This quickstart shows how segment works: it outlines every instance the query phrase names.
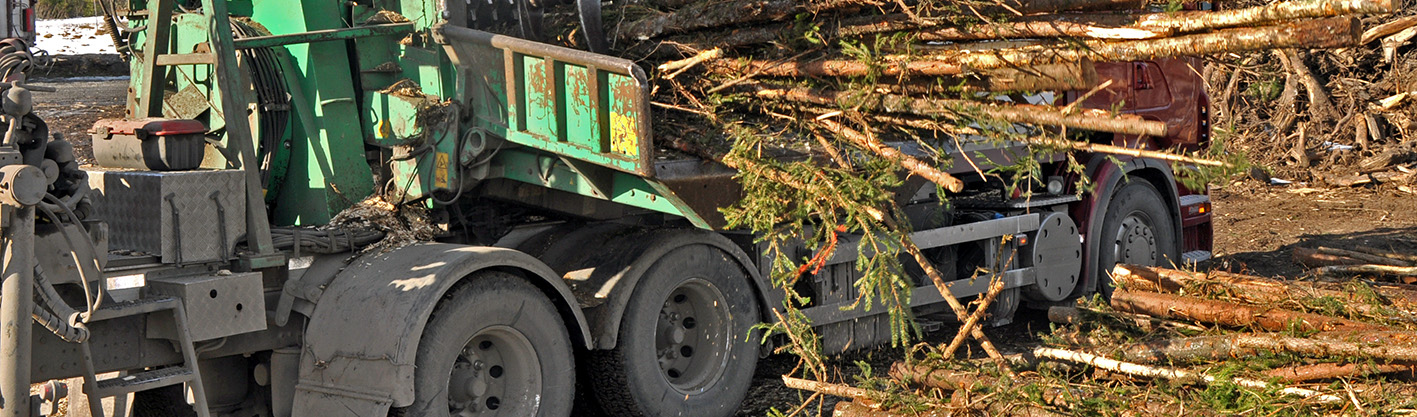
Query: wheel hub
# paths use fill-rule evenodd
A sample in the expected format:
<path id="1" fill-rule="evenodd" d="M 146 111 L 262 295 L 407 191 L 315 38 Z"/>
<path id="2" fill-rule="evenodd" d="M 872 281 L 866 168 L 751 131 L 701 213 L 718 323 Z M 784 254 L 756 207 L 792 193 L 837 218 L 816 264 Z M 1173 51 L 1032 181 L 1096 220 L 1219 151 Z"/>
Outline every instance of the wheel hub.
<path id="1" fill-rule="evenodd" d="M 1117 263 L 1143 265 L 1157 265 L 1159 261 L 1158 250 L 1154 229 L 1148 220 L 1139 216 L 1132 215 L 1125 218 L 1121 223 L 1116 235 L 1115 246 L 1116 250 L 1115 257 Z"/>
<path id="2" fill-rule="evenodd" d="M 659 364 L 664 376 L 674 388 L 687 394 L 710 386 L 720 378 L 727 359 L 731 336 L 728 326 L 731 322 L 725 299 L 721 292 L 710 284 L 700 279 L 690 279 L 672 291 L 663 304 L 659 316 L 655 347 Z"/>
<path id="3" fill-rule="evenodd" d="M 535 349 L 524 335 L 507 326 L 494 326 L 479 332 L 469 341 L 456 358 L 449 381 L 448 394 L 449 415 L 467 417 L 475 416 L 534 415 L 539 406 L 537 397 L 533 395 L 541 391 L 541 370 L 536 358 Z"/>

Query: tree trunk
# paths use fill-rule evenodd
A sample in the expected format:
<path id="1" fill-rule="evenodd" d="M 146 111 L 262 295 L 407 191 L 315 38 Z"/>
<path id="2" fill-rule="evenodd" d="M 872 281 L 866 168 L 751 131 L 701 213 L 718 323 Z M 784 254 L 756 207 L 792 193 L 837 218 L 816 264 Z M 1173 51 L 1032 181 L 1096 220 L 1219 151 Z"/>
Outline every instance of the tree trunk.
<path id="1" fill-rule="evenodd" d="M 1292 252 L 1292 257 L 1294 261 L 1299 263 L 1307 268 L 1317 268 L 1325 266 L 1342 265 L 1357 265 L 1364 263 L 1359 260 L 1342 256 L 1338 256 L 1318 253 L 1317 249 L 1297 247 Z"/>
<path id="2" fill-rule="evenodd" d="M 980 387 L 992 386 L 998 382 L 995 378 L 983 376 L 977 373 L 957 371 L 932 367 L 923 365 L 912 365 L 901 362 L 897 362 L 892 365 L 889 374 L 891 378 L 911 384 L 951 391 L 960 390 L 968 390 Z"/>
<path id="3" fill-rule="evenodd" d="M 1182 319 L 1233 327 L 1257 328 L 1272 331 L 1292 331 L 1380 330 L 1386 327 L 1378 325 L 1308 313 L 1183 296 L 1122 290 L 1112 293 L 1111 306 L 1120 311 L 1154 316 L 1169 319 Z"/>
<path id="4" fill-rule="evenodd" d="M 1316 121 L 1329 120 L 1334 120 L 1339 117 L 1322 82 L 1315 77 L 1307 64 L 1303 62 L 1300 56 L 1291 50 L 1274 50 L 1273 52 L 1291 72 L 1297 75 L 1299 82 L 1305 86 L 1309 99 L 1309 108 L 1311 119 Z"/>
<path id="5" fill-rule="evenodd" d="M 1220 53 L 1236 53 L 1287 48 L 1338 48 L 1356 46 L 1361 25 L 1356 18 L 1329 18 L 1263 27 L 1227 29 L 1214 32 L 1161 39 L 1118 42 L 1086 42 L 1086 48 L 1068 49 L 1029 48 L 991 53 L 940 57 L 947 62 L 955 62 L 969 68 L 984 69 L 1014 66 L 1031 66 L 1091 59 L 1099 62 L 1144 60 L 1166 57 L 1204 55 Z"/>
<path id="6" fill-rule="evenodd" d="M 1319 363 L 1321 364 L 1302 365 L 1272 369 L 1263 373 L 1268 377 L 1292 383 L 1353 377 L 1358 377 L 1376 374 L 1393 373 L 1399 372 L 1410 375 L 1417 376 L 1417 366 L 1406 364 L 1383 364 L 1349 363 L 1345 364 L 1331 363 Z"/>
<path id="7" fill-rule="evenodd" d="M 1320 253 L 1357 259 L 1373 264 L 1393 266 L 1406 267 L 1413 266 L 1412 263 L 1404 260 L 1397 259 L 1355 251 L 1325 247 L 1320 246 L 1317 250 Z"/>
<path id="8" fill-rule="evenodd" d="M 1252 356 L 1263 352 L 1290 353 L 1314 357 L 1353 357 L 1368 358 L 1385 362 L 1417 362 L 1417 341 L 1412 332 L 1398 331 L 1341 331 L 1337 332 L 1325 332 L 1302 338 L 1275 334 L 1239 334 L 1220 336 L 1208 336 L 1163 340 L 1129 345 L 1117 350 L 1116 355 L 1127 361 L 1150 363 L 1194 362 L 1221 361 L 1237 357 Z"/>
<path id="9" fill-rule="evenodd" d="M 879 111 L 934 117 L 954 118 L 963 113 L 973 113 L 1012 123 L 1026 123 L 1043 126 L 1062 126 L 1078 129 L 1134 135 L 1165 136 L 1166 126 L 1164 122 L 1147 121 L 1135 116 L 1113 116 L 1105 110 L 1083 109 L 1076 114 L 1065 114 L 1054 107 L 1026 105 L 995 105 L 963 100 L 918 99 L 899 95 L 882 95 L 803 88 L 777 89 L 758 85 L 756 93 L 759 97 L 830 106 L 850 107 L 862 112 Z"/>
<path id="10" fill-rule="evenodd" d="M 1364 246 L 1359 246 L 1354 248 L 1354 250 L 1360 252 L 1382 257 L 1405 261 L 1412 263 L 1417 263 L 1417 255 L 1409 254 L 1397 253 L 1375 248 Z"/>
<path id="11" fill-rule="evenodd" d="M 1118 265 L 1113 272 L 1113 279 L 1130 289 L 1147 291 L 1177 293 L 1183 288 L 1197 288 L 1217 284 L 1224 293 L 1253 304 L 1271 304 L 1291 300 L 1331 297 L 1345 303 L 1346 307 L 1365 312 L 1377 312 L 1378 307 L 1389 307 L 1417 314 L 1417 291 L 1391 286 L 1373 286 L 1372 291 L 1384 299 L 1372 300 L 1341 286 L 1303 281 L 1282 281 L 1266 278 L 1215 271 L 1208 273 L 1196 273 L 1159 268 L 1129 265 Z"/>
<path id="12" fill-rule="evenodd" d="M 908 155 L 896 148 L 885 145 L 874 138 L 838 123 L 829 119 L 823 119 L 817 121 L 828 130 L 847 140 L 858 148 L 870 151 L 880 157 L 897 164 L 914 174 L 925 178 L 951 192 L 959 192 L 963 190 L 965 184 L 960 180 L 938 169 L 930 164 Z"/>
<path id="13" fill-rule="evenodd" d="M 782 379 L 785 386 L 789 388 L 814 392 L 838 397 L 855 399 L 862 398 L 869 398 L 873 396 L 882 397 L 882 393 L 875 392 L 859 388 L 843 385 L 783 376 Z"/>
<path id="14" fill-rule="evenodd" d="M 1363 33 L 1360 40 L 1360 44 L 1365 45 L 1417 25 L 1417 16 L 1408 16 L 1387 22 L 1371 28 Z"/>
<path id="15" fill-rule="evenodd" d="M 923 77 L 952 76 L 964 74 L 964 68 L 955 62 L 939 60 L 904 59 L 872 65 L 858 60 L 839 60 L 831 59 L 823 60 L 782 62 L 771 60 L 752 60 L 742 61 L 734 59 L 718 60 L 720 72 L 747 73 L 757 73 L 763 76 L 796 78 L 813 77 L 861 77 L 875 73 L 881 76 L 892 77 Z"/>
<path id="16" fill-rule="evenodd" d="M 1144 3 L 1139 0 L 1003 0 L 996 3 L 1011 14 L 1015 12 L 1025 14 L 1048 13 L 1055 13 L 1065 11 L 1092 10 L 1105 10 L 1132 9 Z M 989 13 L 987 11 L 981 10 L 981 12 Z"/>
<path id="17" fill-rule="evenodd" d="M 1404 277 L 1417 277 L 1417 267 L 1402 267 L 1383 265 L 1341 265 L 1337 266 L 1330 266 L 1319 268 L 1319 274 L 1324 275 L 1363 275 L 1365 274 Z"/>
<path id="18" fill-rule="evenodd" d="M 1172 380 L 1184 383 L 1202 384 L 1207 385 L 1217 383 L 1219 379 L 1206 374 L 1179 369 L 1163 368 L 1113 360 L 1087 353 L 1048 348 L 1037 348 L 1033 351 L 1036 356 L 1090 365 L 1097 368 L 1129 375 Z M 1328 403 L 1342 401 L 1339 397 L 1301 388 L 1286 387 L 1278 389 L 1280 393 L 1314 399 L 1320 402 Z M 1248 388 L 1267 389 L 1273 388 L 1268 382 L 1236 377 L 1238 378 L 1229 378 L 1229 382 Z"/>
<path id="19" fill-rule="evenodd" d="M 1155 13 L 1101 14 L 1083 14 L 1064 16 L 1060 20 L 1076 23 L 1110 27 L 1126 27 L 1146 30 L 1171 31 L 1178 33 L 1191 33 L 1219 29 L 1252 27 L 1303 19 L 1341 16 L 1353 14 L 1368 14 L 1391 13 L 1398 11 L 1400 0 L 1308 0 L 1279 2 L 1261 6 L 1231 10 L 1207 11 L 1187 11 Z"/>
<path id="20" fill-rule="evenodd" d="M 724 26 L 781 20 L 803 12 L 810 13 L 866 4 L 859 0 L 828 0 L 810 1 L 788 0 L 733 0 L 727 1 L 705 0 L 679 8 L 670 13 L 661 14 L 635 21 L 622 27 L 620 38 L 645 40 L 665 35 Z"/>

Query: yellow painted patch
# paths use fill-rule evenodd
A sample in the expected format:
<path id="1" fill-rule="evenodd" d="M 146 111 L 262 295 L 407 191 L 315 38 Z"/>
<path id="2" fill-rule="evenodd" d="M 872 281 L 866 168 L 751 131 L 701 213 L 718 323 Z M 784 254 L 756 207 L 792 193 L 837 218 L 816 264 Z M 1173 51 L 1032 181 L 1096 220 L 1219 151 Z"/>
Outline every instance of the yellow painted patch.
<path id="1" fill-rule="evenodd" d="M 377 137 L 383 139 L 392 138 L 394 134 L 393 130 L 392 125 L 389 121 L 385 120 L 380 120 L 376 126 L 376 133 Z"/>
<path id="2" fill-rule="evenodd" d="M 434 188 L 439 189 L 447 189 L 449 184 L 449 174 L 450 158 L 448 153 L 444 152 L 437 152 L 435 160 L 434 179 Z"/>
<path id="3" fill-rule="evenodd" d="M 619 113 L 611 112 L 611 144 L 613 153 L 623 154 L 632 157 L 638 157 L 640 152 L 640 142 L 638 124 L 635 118 Z"/>

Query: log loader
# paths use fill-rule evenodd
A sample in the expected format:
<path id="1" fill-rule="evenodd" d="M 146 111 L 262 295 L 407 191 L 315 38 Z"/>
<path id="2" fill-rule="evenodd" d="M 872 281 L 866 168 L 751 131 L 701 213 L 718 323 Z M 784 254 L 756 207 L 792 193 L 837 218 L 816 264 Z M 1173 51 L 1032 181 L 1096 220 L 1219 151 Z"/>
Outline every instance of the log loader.
<path id="1" fill-rule="evenodd" d="M 784 302 L 767 277 L 773 262 L 749 231 L 727 229 L 719 210 L 741 196 L 731 168 L 694 158 L 656 158 L 649 77 L 631 60 L 484 31 L 496 25 L 532 23 L 545 2 L 398 0 L 130 0 L 119 48 L 133 58 L 127 118 L 101 121 L 91 131 L 97 165 L 79 168 L 67 142 L 52 138 L 31 110 L 23 72 L 6 75 L 3 116 L 9 127 L 0 155 L 0 200 L 4 209 L 3 345 L 0 352 L 0 416 L 29 416 L 54 396 L 28 394 L 33 383 L 76 378 L 75 397 L 87 398 L 92 416 L 105 415 L 102 398 L 134 398 L 136 414 L 164 401 L 202 416 L 568 416 L 592 408 L 627 416 L 729 416 L 745 398 L 758 360 L 772 349 L 750 335 L 756 323 L 771 322 Z M 1170 165 L 1157 161 L 1078 154 L 1095 189 L 1078 194 L 1064 155 L 1043 158 L 1048 186 L 1030 199 L 1009 195 L 965 165 L 950 171 L 968 183 L 964 192 L 945 196 L 920 181 L 901 193 L 902 204 L 920 219 L 912 235 L 962 298 L 985 293 L 990 279 L 968 279 L 981 266 L 1007 285 L 992 314 L 994 324 L 1006 323 L 1020 305 L 1045 307 L 1109 288 L 1103 272 L 1116 263 L 1159 265 L 1207 258 L 1211 243 L 1209 197 L 1178 185 Z M 1098 137 L 1106 143 L 1194 149 L 1208 143 L 1207 97 L 1186 59 L 1098 65 L 1099 74 L 1116 85 L 1086 102 L 1168 123 L 1165 137 Z M 801 282 L 812 301 L 801 307 L 821 333 L 825 350 L 838 352 L 890 341 L 890 322 L 882 310 L 842 309 L 857 300 L 854 238 L 846 235 L 821 270 Z M 366 223 L 341 221 L 338 215 L 372 197 L 425 210 L 433 237 L 404 245 L 370 247 L 385 235 Z M 942 295 L 925 278 L 917 277 L 912 306 L 921 314 L 944 311 Z M 578 8 L 592 49 L 597 49 L 599 1 L 579 1 Z M 1019 149 L 965 142 L 952 154 L 1006 157 Z"/>

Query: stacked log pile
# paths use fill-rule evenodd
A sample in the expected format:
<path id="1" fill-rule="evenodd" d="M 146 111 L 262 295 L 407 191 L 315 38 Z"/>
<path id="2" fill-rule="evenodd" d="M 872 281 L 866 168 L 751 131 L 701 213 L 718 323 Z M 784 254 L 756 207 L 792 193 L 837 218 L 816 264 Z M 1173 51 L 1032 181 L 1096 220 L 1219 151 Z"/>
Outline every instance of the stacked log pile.
<path id="1" fill-rule="evenodd" d="M 1282 415 L 1402 412 L 1410 405 L 1417 370 L 1417 286 L 1359 281 L 1290 281 L 1219 272 L 1206 273 L 1121 265 L 1111 273 L 1116 287 L 1108 302 L 1053 308 L 1047 314 L 1056 327 L 1043 346 L 1014 357 L 1009 367 L 944 360 L 929 355 L 894 364 L 886 379 L 871 380 L 859 388 L 788 379 L 788 386 L 851 399 L 837 404 L 833 416 L 870 417 L 1018 414 L 1040 416 L 1089 414 L 1120 415 L 1226 415 L 1243 411 Z"/>
<path id="2" fill-rule="evenodd" d="M 812 135 L 839 131 L 811 121 L 824 117 L 844 121 L 842 127 L 887 141 L 934 137 L 941 133 L 982 133 L 958 126 L 1005 123 L 1144 136 L 1166 136 L 1165 124 L 1112 113 L 1110 109 L 1088 110 L 1048 103 L 1024 105 L 1016 94 L 1011 102 L 995 100 L 1010 93 L 1119 90 L 1125 86 L 1100 85 L 1093 63 L 1301 48 L 1345 48 L 1358 46 L 1364 29 L 1354 16 L 1395 13 L 1401 0 L 1301 0 L 1223 11 L 1164 11 L 1135 0 L 1008 0 L 979 2 L 907 0 L 749 0 L 712 1 L 648 0 L 613 3 L 606 12 L 612 54 L 639 60 L 647 68 L 655 68 L 656 103 L 665 113 L 658 120 L 663 148 L 701 156 L 723 155 L 734 137 L 721 124 L 747 121 L 784 140 L 811 148 Z M 1042 145 L 1108 153 L 1126 150 L 1094 147 L 1035 132 L 1024 137 L 1053 137 Z M 578 32 L 568 30 L 551 36 L 574 45 L 582 42 Z"/>

